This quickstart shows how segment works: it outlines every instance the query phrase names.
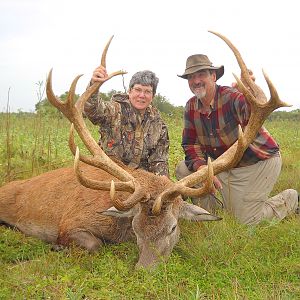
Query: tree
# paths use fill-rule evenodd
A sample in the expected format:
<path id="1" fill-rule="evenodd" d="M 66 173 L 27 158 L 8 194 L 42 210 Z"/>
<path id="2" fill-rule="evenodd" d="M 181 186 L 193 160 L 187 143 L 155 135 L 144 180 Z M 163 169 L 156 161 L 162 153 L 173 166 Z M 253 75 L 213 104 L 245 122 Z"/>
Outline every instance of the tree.
<path id="1" fill-rule="evenodd" d="M 158 93 L 154 98 L 152 102 L 153 105 L 161 112 L 167 114 L 165 115 L 180 117 L 180 119 L 183 115 L 184 109 L 184 107 L 180 106 L 176 106 L 172 105 L 166 97 L 161 95 Z"/>
<path id="2" fill-rule="evenodd" d="M 269 115 L 268 120 L 272 121 L 275 120 L 284 120 L 299 121 L 300 119 L 300 109 L 295 109 L 297 110 L 289 111 L 276 111 L 272 112 L 270 116 Z"/>
<path id="3" fill-rule="evenodd" d="M 170 113 L 172 113 L 174 109 L 174 107 L 165 96 L 163 96 L 158 93 L 154 98 L 152 102 L 153 106 L 155 106 L 158 110 L 167 114 Z"/>
<path id="4" fill-rule="evenodd" d="M 100 96 L 103 101 L 107 101 L 111 100 L 112 96 L 117 93 L 122 93 L 117 91 L 113 89 L 111 90 L 110 91 L 106 93 L 100 92 Z"/>
<path id="5" fill-rule="evenodd" d="M 62 113 L 49 102 L 47 98 L 44 98 L 44 99 L 38 102 L 35 106 L 35 110 L 37 113 L 38 114 L 42 114 L 43 116 L 54 117 L 62 117 Z M 66 92 L 59 97 L 62 101 L 65 101 L 67 97 L 68 92 Z M 79 97 L 80 96 L 75 94 L 75 99 L 77 100 Z"/>

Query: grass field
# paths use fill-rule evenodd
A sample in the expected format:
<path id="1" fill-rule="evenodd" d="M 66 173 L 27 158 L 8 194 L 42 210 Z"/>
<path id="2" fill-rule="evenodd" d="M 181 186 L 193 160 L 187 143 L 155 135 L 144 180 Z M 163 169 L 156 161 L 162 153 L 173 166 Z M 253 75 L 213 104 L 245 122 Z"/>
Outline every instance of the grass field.
<path id="1" fill-rule="evenodd" d="M 105 246 L 96 254 L 91 254 L 77 248 L 71 248 L 58 252 L 52 251 L 50 245 L 31 237 L 26 237 L 20 232 L 0 226 L 0 299 L 193 299 L 300 299 L 300 217 L 292 217 L 281 222 L 272 221 L 249 227 L 238 223 L 229 215 L 220 211 L 223 221 L 202 224 L 181 221 L 181 237 L 167 263 L 162 263 L 155 271 L 133 270 L 138 254 L 136 243 Z M 0 114 L 0 184 L 20 178 L 28 178 L 37 174 L 66 165 L 71 165 L 73 160 L 67 145 L 69 125 L 65 119 L 49 119 L 27 114 Z M 300 191 L 300 137 L 299 124 L 295 121 L 272 121 L 265 124 L 280 144 L 283 158 L 283 169 L 279 180 L 274 189 L 273 194 L 287 188 L 294 188 Z M 180 146 L 182 122 L 180 117 L 165 117 L 166 121 L 169 127 L 171 143 L 170 156 L 170 166 L 172 177 L 176 163 L 184 157 Z M 97 128 L 90 126 L 93 135 L 97 139 Z"/>

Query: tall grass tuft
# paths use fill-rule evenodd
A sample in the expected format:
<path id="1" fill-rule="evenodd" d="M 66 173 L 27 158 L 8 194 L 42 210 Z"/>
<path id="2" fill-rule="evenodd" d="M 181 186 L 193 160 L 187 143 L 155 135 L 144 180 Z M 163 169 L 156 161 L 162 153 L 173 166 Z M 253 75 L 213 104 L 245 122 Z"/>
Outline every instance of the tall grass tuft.
<path id="1" fill-rule="evenodd" d="M 11 177 L 11 147 L 12 149 L 11 141 L 12 141 L 11 137 L 11 133 L 10 128 L 11 128 L 10 109 L 10 104 L 9 106 L 10 97 L 9 99 L 10 93 L 10 89 L 9 87 L 8 93 L 8 97 L 6 111 L 6 127 L 5 125 L 6 132 L 6 159 L 7 157 L 6 166 L 6 176 L 8 181 L 10 181 Z"/>

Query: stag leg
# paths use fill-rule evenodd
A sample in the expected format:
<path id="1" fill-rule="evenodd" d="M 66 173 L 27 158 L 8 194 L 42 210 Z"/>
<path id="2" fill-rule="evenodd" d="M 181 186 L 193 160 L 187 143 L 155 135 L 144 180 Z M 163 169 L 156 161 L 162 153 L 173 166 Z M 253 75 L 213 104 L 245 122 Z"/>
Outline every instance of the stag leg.
<path id="1" fill-rule="evenodd" d="M 63 234 L 58 237 L 57 242 L 59 245 L 68 246 L 72 244 L 76 245 L 89 251 L 90 252 L 95 252 L 104 244 L 101 240 L 97 238 L 90 232 L 82 230 L 78 231 L 78 229 L 76 232 Z"/>
<path id="2" fill-rule="evenodd" d="M 102 241 L 97 238 L 91 233 L 82 231 L 70 236 L 70 240 L 80 247 L 87 249 L 90 252 L 94 252 L 98 251 L 101 246 L 103 245 Z"/>

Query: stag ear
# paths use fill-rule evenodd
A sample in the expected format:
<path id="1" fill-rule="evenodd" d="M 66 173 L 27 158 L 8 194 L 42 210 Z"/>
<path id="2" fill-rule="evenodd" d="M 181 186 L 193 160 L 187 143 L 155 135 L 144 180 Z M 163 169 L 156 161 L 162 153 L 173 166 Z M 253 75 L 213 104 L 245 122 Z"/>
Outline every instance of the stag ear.
<path id="1" fill-rule="evenodd" d="M 112 207 L 104 211 L 96 212 L 103 215 L 115 217 L 121 218 L 128 217 L 126 218 L 131 217 L 135 215 L 135 209 L 133 208 L 129 210 L 125 211 L 121 211 L 115 208 L 116 207 Z"/>
<path id="2" fill-rule="evenodd" d="M 183 218 L 184 219 L 194 221 L 217 221 L 222 219 L 222 218 L 211 214 L 207 211 L 200 207 L 192 204 L 186 203 L 188 202 L 183 202 L 182 206 L 181 206 L 179 214 L 179 218 Z"/>

